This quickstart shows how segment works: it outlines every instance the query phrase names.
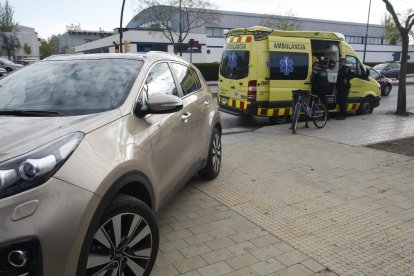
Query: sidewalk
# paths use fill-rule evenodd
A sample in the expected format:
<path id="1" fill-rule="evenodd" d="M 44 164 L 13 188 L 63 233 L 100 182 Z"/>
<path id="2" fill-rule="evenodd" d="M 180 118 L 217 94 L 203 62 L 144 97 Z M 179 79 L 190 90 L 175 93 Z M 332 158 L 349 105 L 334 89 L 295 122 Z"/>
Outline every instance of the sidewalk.
<path id="1" fill-rule="evenodd" d="M 298 129 L 298 135 L 291 135 L 287 125 L 265 127 L 255 132 L 223 136 L 223 160 L 222 171 L 216 180 L 207 183 L 195 177 L 161 215 L 161 238 L 160 253 L 154 275 L 223 275 L 336 275 L 414 275 L 414 158 L 368 148 L 362 145 L 401 137 L 414 136 L 414 117 L 403 118 L 389 115 L 374 114 L 366 116 L 355 116 L 328 125 L 323 129 Z"/>

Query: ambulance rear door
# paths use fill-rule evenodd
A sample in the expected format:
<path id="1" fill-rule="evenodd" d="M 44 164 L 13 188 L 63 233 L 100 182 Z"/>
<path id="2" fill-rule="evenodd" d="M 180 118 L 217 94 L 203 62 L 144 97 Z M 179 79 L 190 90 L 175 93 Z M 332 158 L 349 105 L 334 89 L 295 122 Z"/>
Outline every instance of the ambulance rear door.
<path id="1" fill-rule="evenodd" d="M 311 43 L 309 39 L 292 37 L 269 36 L 269 58 L 270 80 L 270 84 L 269 107 L 278 108 L 291 107 L 292 95 L 292 90 L 311 90 L 310 81 L 312 69 L 311 63 L 312 57 Z"/>
<path id="2" fill-rule="evenodd" d="M 230 102 L 237 103 L 236 108 L 244 109 L 247 107 L 248 97 L 248 90 L 249 80 L 252 73 L 255 74 L 255 71 L 250 70 L 256 62 L 256 56 L 251 53 L 254 46 L 252 36 L 248 35 L 240 35 L 242 36 L 227 37 L 222 57 L 220 69 L 219 84 L 219 96 L 222 104 L 230 104 Z"/>

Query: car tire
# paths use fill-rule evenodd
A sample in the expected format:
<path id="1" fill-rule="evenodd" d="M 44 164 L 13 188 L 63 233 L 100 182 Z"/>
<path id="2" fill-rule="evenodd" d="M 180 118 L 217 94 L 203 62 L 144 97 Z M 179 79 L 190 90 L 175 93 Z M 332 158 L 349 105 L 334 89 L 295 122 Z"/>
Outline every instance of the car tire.
<path id="1" fill-rule="evenodd" d="M 8 72 L 6 73 L 9 73 L 13 71 L 12 69 L 7 67 L 7 68 L 4 69 Z"/>
<path id="2" fill-rule="evenodd" d="M 209 151 L 207 159 L 207 163 L 205 167 L 201 170 L 199 172 L 200 177 L 207 180 L 211 180 L 217 177 L 220 171 L 221 166 L 222 148 L 221 139 L 221 135 L 220 131 L 216 128 L 214 128 L 212 133 L 212 137 L 210 142 Z"/>
<path id="3" fill-rule="evenodd" d="M 83 268 L 77 270 L 84 276 L 94 275 L 99 272 L 106 275 L 125 275 L 149 275 L 154 265 L 157 256 L 159 243 L 159 231 L 155 216 L 150 208 L 143 202 L 131 196 L 121 194 L 116 196 L 104 213 L 96 230 L 94 231 L 90 241 L 86 241 L 91 246 L 87 246 L 87 251 L 81 253 L 81 257 L 87 258 L 79 262 L 83 264 Z"/>
<path id="4" fill-rule="evenodd" d="M 381 94 L 383 96 L 389 96 L 390 93 L 392 89 L 392 86 L 389 84 L 388 84 L 382 89 Z"/>
<path id="5" fill-rule="evenodd" d="M 367 97 L 365 97 L 363 101 L 360 105 L 357 111 L 357 114 L 362 115 L 369 114 L 373 112 L 374 106 L 375 103 L 373 98 L 369 96 Z"/>

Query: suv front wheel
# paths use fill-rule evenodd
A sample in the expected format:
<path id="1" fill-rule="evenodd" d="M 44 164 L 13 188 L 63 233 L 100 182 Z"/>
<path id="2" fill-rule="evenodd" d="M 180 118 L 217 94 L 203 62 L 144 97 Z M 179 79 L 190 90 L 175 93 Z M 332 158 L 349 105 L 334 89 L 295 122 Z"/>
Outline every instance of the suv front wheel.
<path id="1" fill-rule="evenodd" d="M 87 252 L 82 252 L 81 256 L 86 258 L 83 263 L 87 266 L 80 270 L 85 271 L 84 275 L 149 275 L 155 262 L 158 250 L 159 240 L 159 233 L 157 224 L 153 213 L 149 207 L 141 201 L 131 196 L 120 194 L 110 204 L 92 238 L 91 245 Z"/>
<path id="2" fill-rule="evenodd" d="M 220 131 L 216 128 L 213 129 L 212 138 L 210 144 L 208 156 L 207 160 L 207 164 L 200 172 L 199 170 L 199 175 L 204 179 L 209 180 L 213 179 L 217 177 L 220 171 L 221 165 L 222 150 L 221 139 L 221 135 Z"/>

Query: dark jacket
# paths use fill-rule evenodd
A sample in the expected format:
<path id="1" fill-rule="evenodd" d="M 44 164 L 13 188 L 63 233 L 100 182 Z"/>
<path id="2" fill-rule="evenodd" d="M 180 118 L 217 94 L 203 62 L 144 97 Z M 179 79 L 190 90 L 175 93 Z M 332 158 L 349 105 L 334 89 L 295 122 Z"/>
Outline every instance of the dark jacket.
<path id="1" fill-rule="evenodd" d="M 331 91 L 330 82 L 329 84 L 328 75 L 326 69 L 322 68 L 323 69 L 314 69 L 312 73 L 311 81 L 312 93 L 317 95 L 322 94 L 329 94 Z"/>
<path id="2" fill-rule="evenodd" d="M 337 89 L 341 89 L 345 88 L 349 89 L 350 87 L 350 81 L 353 77 L 353 73 L 351 72 L 351 68 L 345 65 L 339 69 L 338 74 L 336 85 Z"/>

